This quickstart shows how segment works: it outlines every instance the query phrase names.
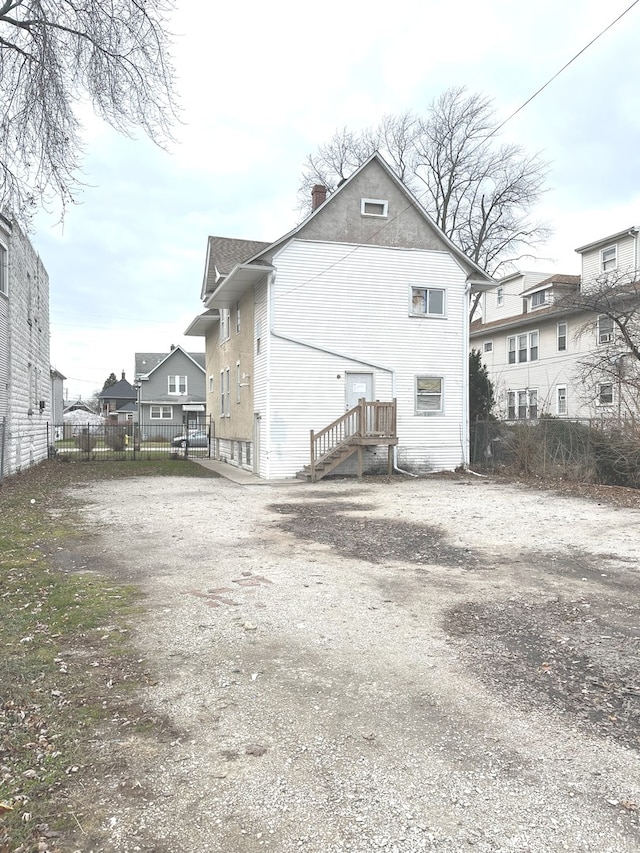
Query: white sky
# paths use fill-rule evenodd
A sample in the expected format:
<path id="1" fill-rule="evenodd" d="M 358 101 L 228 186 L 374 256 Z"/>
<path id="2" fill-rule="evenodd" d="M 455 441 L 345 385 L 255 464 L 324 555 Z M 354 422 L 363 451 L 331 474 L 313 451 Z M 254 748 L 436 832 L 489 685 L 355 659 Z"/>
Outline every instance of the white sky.
<path id="1" fill-rule="evenodd" d="M 422 109 L 446 88 L 459 84 L 493 99 L 499 119 L 506 118 L 630 4 L 633 0 L 539 0 L 525 5 L 509 0 L 398 0 L 388 8 L 359 0 L 327 0 L 320 5 L 277 0 L 270 3 L 196 4 L 180 0 L 172 29 L 178 34 L 174 51 L 184 123 L 176 129 L 178 142 L 168 154 L 144 139 L 126 140 L 92 118 L 87 125 L 82 204 L 68 211 L 61 227 L 56 211 L 38 217 L 33 240 L 50 275 L 51 363 L 66 376 L 68 397 L 91 397 L 112 371 L 133 381 L 135 351 L 167 351 L 172 343 L 202 352 L 204 339 L 182 337 L 182 332 L 202 309 L 199 299 L 208 234 L 272 241 L 297 223 L 297 194 L 304 158 L 344 125 L 355 130 L 378 123 L 383 114 Z M 640 4 L 636 5 L 503 129 L 503 139 L 542 153 L 551 163 L 549 190 L 539 213 L 554 229 L 554 236 L 542 254 L 551 260 L 534 265 L 550 272 L 580 273 L 576 247 L 640 222 L 640 63 Z"/>

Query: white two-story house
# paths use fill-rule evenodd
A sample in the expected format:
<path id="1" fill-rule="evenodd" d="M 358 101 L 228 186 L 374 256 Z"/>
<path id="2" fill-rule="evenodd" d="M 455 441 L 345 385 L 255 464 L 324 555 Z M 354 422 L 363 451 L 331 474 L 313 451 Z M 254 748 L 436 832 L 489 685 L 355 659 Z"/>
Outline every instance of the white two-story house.
<path id="1" fill-rule="evenodd" d="M 470 325 L 470 347 L 479 350 L 494 386 L 495 414 L 500 418 L 511 420 L 535 419 L 544 414 L 565 418 L 598 418 L 624 415 L 638 411 L 637 394 L 624 381 L 625 353 L 611 317 L 577 304 L 577 298 L 606 281 L 634 282 L 638 276 L 640 250 L 638 229 L 634 227 L 579 247 L 577 251 L 581 258 L 581 275 L 516 272 L 503 278 L 494 288 L 483 295 L 483 317 Z M 598 363 L 605 369 L 595 369 Z"/>
<path id="2" fill-rule="evenodd" d="M 206 337 L 207 413 L 212 419 L 214 455 L 269 479 L 295 476 L 306 464 L 340 473 L 402 469 L 417 472 L 452 469 L 468 461 L 468 312 L 471 292 L 492 285 L 490 277 L 451 243 L 384 161 L 376 153 L 330 196 L 323 186 L 314 187 L 312 213 L 292 231 L 272 243 L 209 237 L 202 292 L 205 312 L 194 320 L 186 334 Z"/>

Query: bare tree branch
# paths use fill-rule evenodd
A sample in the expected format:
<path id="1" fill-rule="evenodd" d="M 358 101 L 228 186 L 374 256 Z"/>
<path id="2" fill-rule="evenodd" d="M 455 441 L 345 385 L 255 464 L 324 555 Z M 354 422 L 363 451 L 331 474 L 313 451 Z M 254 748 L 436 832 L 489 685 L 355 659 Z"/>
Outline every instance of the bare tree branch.
<path id="1" fill-rule="evenodd" d="M 618 409 L 636 413 L 640 388 L 640 283 L 637 279 L 638 270 L 620 270 L 603 274 L 592 281 L 582 282 L 581 289 L 565 296 L 557 303 L 559 307 L 586 313 L 588 317 L 577 332 L 579 336 L 590 335 L 594 343 L 578 364 L 580 377 L 585 388 L 592 389 L 591 396 L 596 399 L 598 387 L 606 383 L 617 389 Z"/>
<path id="2" fill-rule="evenodd" d="M 63 206 L 73 202 L 79 185 L 78 172 L 82 153 L 81 128 L 75 111 L 79 103 L 89 100 L 98 115 L 120 132 L 129 135 L 139 127 L 160 146 L 171 140 L 171 127 L 178 115 L 172 84 L 173 74 L 166 23 L 174 0 L 85 0 L 81 3 L 65 0 L 0 0 L 0 207 L 11 211 L 18 219 L 27 220 L 38 205 L 56 196 Z"/>
<path id="3" fill-rule="evenodd" d="M 531 220 L 531 210 L 544 194 L 548 166 L 539 155 L 528 155 L 517 145 L 496 145 L 494 134 L 497 123 L 490 100 L 477 94 L 468 94 L 464 88 L 451 88 L 434 100 L 422 117 L 409 112 L 384 117 L 376 128 L 355 133 L 345 128 L 337 133 L 330 142 L 308 158 L 303 174 L 299 196 L 302 210 L 309 212 L 311 186 L 321 182 L 331 191 L 376 149 L 386 157 L 403 183 L 419 196 L 438 225 L 470 258 L 491 274 L 549 238 L 550 230 L 545 224 Z"/>

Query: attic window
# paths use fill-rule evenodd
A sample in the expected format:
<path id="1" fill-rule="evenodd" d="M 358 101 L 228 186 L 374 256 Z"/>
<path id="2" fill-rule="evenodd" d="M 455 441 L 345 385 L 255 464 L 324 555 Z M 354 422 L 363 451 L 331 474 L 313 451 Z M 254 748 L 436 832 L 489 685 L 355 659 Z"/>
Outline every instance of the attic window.
<path id="1" fill-rule="evenodd" d="M 547 291 L 543 290 L 535 292 L 531 295 L 531 307 L 534 308 L 544 306 L 547 302 Z"/>
<path id="2" fill-rule="evenodd" d="M 361 214 L 364 216 L 381 217 L 386 218 L 388 214 L 388 200 L 369 199 L 363 198 L 361 201 Z"/>

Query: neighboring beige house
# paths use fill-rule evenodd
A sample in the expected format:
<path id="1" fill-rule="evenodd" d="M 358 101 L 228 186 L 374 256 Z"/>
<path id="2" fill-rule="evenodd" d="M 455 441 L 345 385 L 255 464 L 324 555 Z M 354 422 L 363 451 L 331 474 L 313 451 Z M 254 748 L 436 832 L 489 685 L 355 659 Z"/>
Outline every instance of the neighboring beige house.
<path id="1" fill-rule="evenodd" d="M 49 287 L 48 276 L 40 258 L 27 237 L 17 224 L 0 215 L 0 479 L 30 466 L 46 458 L 54 440 L 49 427 L 53 416 L 51 404 L 52 391 L 49 348 Z"/>
<path id="2" fill-rule="evenodd" d="M 292 231 L 272 243 L 209 237 L 201 296 L 206 310 L 190 326 L 186 334 L 206 337 L 207 412 L 214 424 L 214 455 L 269 479 L 295 476 L 307 463 L 323 474 L 335 469 L 340 473 L 387 470 L 392 467 L 418 472 L 451 470 L 468 462 L 468 317 L 470 294 L 493 284 L 491 278 L 451 243 L 383 160 L 376 153 L 330 196 L 321 185 L 314 188 L 312 213 Z"/>
<path id="3" fill-rule="evenodd" d="M 482 319 L 471 323 L 470 336 L 471 348 L 479 350 L 494 386 L 496 417 L 509 420 L 534 419 L 544 414 L 564 418 L 595 418 L 621 416 L 638 412 L 637 393 L 625 384 L 622 370 L 627 369 L 624 350 L 610 318 L 587 311 L 563 308 L 559 302 L 563 297 L 594 286 L 604 276 L 631 282 L 637 279 L 640 268 L 639 228 L 632 228 L 582 246 L 576 250 L 581 256 L 581 275 L 518 272 L 501 279 L 492 290 L 483 294 Z M 590 376 L 586 376 L 583 363 L 595 354 L 604 355 L 615 367 L 605 375 L 595 372 Z"/>

